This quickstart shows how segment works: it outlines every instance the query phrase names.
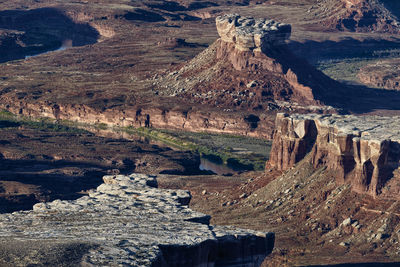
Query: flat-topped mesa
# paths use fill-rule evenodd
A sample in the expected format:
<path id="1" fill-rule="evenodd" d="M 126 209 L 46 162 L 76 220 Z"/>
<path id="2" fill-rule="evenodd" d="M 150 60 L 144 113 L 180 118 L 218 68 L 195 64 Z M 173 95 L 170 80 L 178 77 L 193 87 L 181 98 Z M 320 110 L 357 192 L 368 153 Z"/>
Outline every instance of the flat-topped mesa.
<path id="1" fill-rule="evenodd" d="M 218 16 L 216 19 L 216 24 L 217 30 L 222 40 L 222 41 L 235 44 L 235 48 L 241 51 L 251 51 L 255 50 L 261 52 L 270 47 L 284 44 L 286 40 L 288 40 L 291 34 L 291 26 L 288 24 L 281 23 L 271 20 L 261 18 L 257 19 L 250 17 L 242 17 L 237 14 L 228 14 L 223 16 Z"/>
<path id="2" fill-rule="evenodd" d="M 291 115 L 277 114 L 276 125 L 270 159 L 268 165 L 283 170 L 288 169 L 304 158 L 307 154 L 311 154 L 311 162 L 315 168 L 323 166 L 332 171 L 338 184 L 350 183 L 354 192 L 371 194 L 374 198 L 383 192 L 385 197 L 394 198 L 399 198 L 400 187 L 398 182 L 400 178 L 398 174 L 400 163 L 400 127 L 398 123 L 400 117 L 361 116 L 321 115 L 312 114 L 304 115 L 295 114 Z"/>

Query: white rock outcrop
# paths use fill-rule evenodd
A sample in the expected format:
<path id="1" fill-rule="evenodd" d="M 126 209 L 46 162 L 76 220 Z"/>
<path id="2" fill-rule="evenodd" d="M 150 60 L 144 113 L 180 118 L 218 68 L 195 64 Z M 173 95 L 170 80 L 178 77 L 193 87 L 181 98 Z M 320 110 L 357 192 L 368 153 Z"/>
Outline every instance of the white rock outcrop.
<path id="1" fill-rule="evenodd" d="M 274 234 L 235 229 L 230 227 L 218 227 L 209 225 L 210 216 L 189 209 L 187 205 L 191 197 L 189 191 L 177 190 L 158 190 L 155 176 L 133 174 L 129 176 L 120 175 L 103 177 L 104 183 L 90 193 L 76 200 L 56 200 L 52 202 L 35 204 L 32 211 L 23 211 L 0 215 L 0 253 L 4 252 L 11 242 L 34 244 L 38 247 L 42 243 L 52 248 L 46 251 L 52 257 L 59 257 L 58 264 L 64 264 L 63 259 L 64 252 L 54 255 L 52 244 L 87 244 L 91 247 L 78 259 L 83 266 L 215 266 L 259 266 L 267 254 L 271 252 L 274 242 Z M 6 251 L 10 265 L 16 265 L 34 263 L 20 257 L 13 257 Z M 72 260 L 70 256 L 65 259 L 67 263 Z M 15 248 L 9 248 L 10 252 Z"/>
<path id="2" fill-rule="evenodd" d="M 234 43 L 236 48 L 241 51 L 251 51 L 255 49 L 261 51 L 269 47 L 284 44 L 291 34 L 291 25 L 261 18 L 257 19 L 250 17 L 243 17 L 237 14 L 228 14 L 226 15 L 217 17 L 216 22 L 217 30 L 222 41 L 229 43 Z"/>

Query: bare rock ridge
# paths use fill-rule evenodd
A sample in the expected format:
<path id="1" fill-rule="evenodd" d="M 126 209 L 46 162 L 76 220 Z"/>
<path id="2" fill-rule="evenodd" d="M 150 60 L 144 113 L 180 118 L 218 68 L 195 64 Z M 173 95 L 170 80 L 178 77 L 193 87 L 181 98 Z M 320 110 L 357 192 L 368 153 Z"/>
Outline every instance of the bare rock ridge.
<path id="1" fill-rule="evenodd" d="M 351 183 L 353 192 L 366 193 L 375 197 L 384 192 L 383 196 L 390 198 L 398 198 L 399 188 L 399 178 L 398 174 L 400 163 L 400 132 L 398 124 L 399 117 L 359 116 L 349 115 L 344 116 L 336 115 L 318 115 L 314 114 L 304 115 L 288 115 L 280 113 L 276 119 L 276 125 L 270 159 L 268 164 L 281 170 L 289 169 L 310 153 L 312 163 L 315 168 L 323 166 L 331 170 L 338 184 Z"/>
<path id="2" fill-rule="evenodd" d="M 0 215 L 0 240 L 1 246 L 0 253 L 6 253 L 7 262 L 0 261 L 0 265 L 24 266 L 33 263 L 53 266 L 73 263 L 77 265 L 94 266 L 212 266 L 259 266 L 264 259 L 272 250 L 274 243 L 274 234 L 235 229 L 230 227 L 209 226 L 210 216 L 189 209 L 187 205 L 191 197 L 189 191 L 157 189 L 157 182 L 154 176 L 138 174 L 128 176 L 120 175 L 103 177 L 104 183 L 84 197 L 71 201 L 56 200 L 52 202 L 35 204 L 32 211 L 23 211 Z M 26 250 L 17 250 L 25 246 Z M 67 257 L 71 251 L 76 252 Z"/>
<path id="3" fill-rule="evenodd" d="M 337 88 L 341 86 L 311 66 L 306 60 L 296 57 L 288 48 L 285 42 L 290 38 L 291 32 L 291 25 L 265 19 L 256 19 L 249 17 L 242 17 L 236 14 L 230 14 L 228 15 L 220 16 L 216 18 L 216 25 L 220 38 L 217 49 L 217 58 L 221 60 L 228 59 L 236 70 L 247 72 L 262 74 L 262 72 L 268 72 L 278 76 L 274 79 L 280 79 L 287 83 L 290 89 L 286 92 L 281 91 L 277 86 L 276 90 L 282 94 L 272 93 L 277 100 L 288 99 L 304 104 L 314 104 L 323 102 L 328 98 L 329 88 Z"/>

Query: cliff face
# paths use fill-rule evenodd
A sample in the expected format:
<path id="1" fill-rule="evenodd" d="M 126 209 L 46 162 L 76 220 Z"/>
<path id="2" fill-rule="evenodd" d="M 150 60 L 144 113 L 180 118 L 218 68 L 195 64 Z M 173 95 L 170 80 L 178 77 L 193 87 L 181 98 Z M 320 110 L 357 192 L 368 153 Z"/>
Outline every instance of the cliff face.
<path id="1" fill-rule="evenodd" d="M 133 174 L 129 176 L 103 176 L 104 183 L 85 196 L 73 201 L 56 200 L 52 202 L 36 204 L 31 211 L 0 214 L 1 229 L 0 246 L 6 251 L 7 259 L 0 258 L 0 263 L 6 260 L 8 265 L 29 265 L 33 260 L 36 264 L 57 266 L 68 264 L 90 266 L 115 266 L 119 265 L 130 266 L 241 266 L 250 267 L 259 266 L 264 259 L 272 250 L 274 243 L 274 234 L 236 229 L 229 227 L 209 225 L 210 216 L 193 211 L 187 207 L 191 197 L 189 191 L 158 189 L 155 177 L 141 174 Z M 7 242 L 17 239 L 20 247 L 27 247 L 27 251 L 17 251 L 7 246 Z M 41 255 L 41 258 L 24 257 L 20 254 Z M 41 247 L 36 244 L 44 244 L 47 249 Z M 36 246 L 29 246 L 33 241 Z"/>
<path id="2" fill-rule="evenodd" d="M 316 168 L 324 166 L 333 172 L 338 184 L 350 183 L 354 191 L 361 193 L 367 193 L 375 197 L 380 194 L 388 182 L 397 189 L 391 188 L 392 192 L 398 192 L 398 185 L 392 181 L 399 179 L 395 171 L 400 165 L 400 135 L 396 123 L 399 118 L 367 116 L 363 117 L 331 115 L 292 115 L 278 114 L 269 164 L 281 170 L 285 170 L 293 166 L 310 152 L 312 164 Z M 398 198 L 397 194 L 388 197 Z"/>
<path id="3" fill-rule="evenodd" d="M 44 103 L 38 101 L 34 103 L 14 101 L 14 97 L 0 96 L 0 107 L 8 110 L 13 113 L 36 118 L 41 117 L 48 117 L 54 119 L 67 120 L 91 124 L 104 123 L 110 126 L 133 127 L 145 127 L 148 119 L 150 127 L 199 132 L 203 131 L 215 133 L 226 133 L 235 134 L 272 139 L 273 120 L 271 115 L 260 116 L 243 114 L 230 111 L 223 112 L 219 112 L 204 110 L 187 110 L 173 109 L 164 109 L 157 107 L 148 107 L 144 108 L 133 106 L 128 107 L 124 110 L 118 109 L 111 109 L 101 110 L 82 104 Z"/>

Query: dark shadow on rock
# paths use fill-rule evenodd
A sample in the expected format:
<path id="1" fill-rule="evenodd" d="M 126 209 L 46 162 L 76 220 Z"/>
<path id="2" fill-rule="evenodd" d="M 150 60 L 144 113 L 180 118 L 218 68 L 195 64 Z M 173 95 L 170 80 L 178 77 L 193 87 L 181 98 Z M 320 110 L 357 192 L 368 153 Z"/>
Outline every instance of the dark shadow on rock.
<path id="1" fill-rule="evenodd" d="M 329 40 L 321 42 L 310 40 L 303 43 L 294 41 L 289 42 L 288 45 L 289 49 L 296 55 L 306 59 L 312 64 L 324 61 L 343 59 L 362 58 L 372 58 L 387 57 L 393 55 L 391 50 L 395 50 L 400 49 L 400 38 L 391 40 L 379 39 L 366 39 L 361 41 L 353 38 L 347 38 L 340 41 L 333 41 Z M 400 56 L 400 52 L 399 50 L 397 55 Z"/>
<path id="2" fill-rule="evenodd" d="M 285 75 L 292 71 L 296 76 L 297 83 L 302 86 L 308 87 L 312 89 L 313 98 L 319 102 L 338 108 L 343 108 L 344 102 L 348 102 L 346 91 L 348 92 L 347 86 L 332 79 L 322 72 L 318 70 L 302 57 L 296 55 L 286 46 L 280 46 L 273 49 L 267 49 L 263 51 L 268 57 L 276 60 L 282 67 L 282 71 Z"/>
<path id="3" fill-rule="evenodd" d="M 355 39 L 349 38 L 338 42 L 330 41 L 319 42 L 309 41 L 304 43 L 292 42 L 288 44 L 288 51 L 284 53 L 282 52 L 271 57 L 277 58 L 284 67 L 293 69 L 298 76 L 299 82 L 316 90 L 314 92 L 316 99 L 328 105 L 341 109 L 343 113 L 363 113 L 372 112 L 378 110 L 400 110 L 400 106 L 398 104 L 400 100 L 400 91 L 388 90 L 377 88 L 372 88 L 362 85 L 351 85 L 336 81 L 332 79 L 313 67 L 309 69 L 307 61 L 315 64 L 319 62 L 350 59 L 354 58 L 359 59 L 373 59 L 386 58 L 397 52 L 400 57 L 400 39 L 388 40 L 377 40 L 369 39 L 361 41 Z"/>
<path id="4" fill-rule="evenodd" d="M 28 55 L 33 55 L 59 49 L 65 40 L 72 40 L 72 46 L 81 46 L 96 43 L 99 37 L 97 30 L 85 23 L 77 23 L 67 16 L 61 11 L 54 8 L 41 8 L 37 9 L 24 11 L 18 10 L 10 10 L 0 11 L 0 29 L 4 29 L 6 32 L 0 35 L 0 50 L 8 52 L 0 54 L 0 62 L 24 58 Z"/>
<path id="5" fill-rule="evenodd" d="M 133 12 L 127 12 L 124 16 L 125 19 L 132 21 L 138 21 L 151 22 L 155 22 L 166 21 L 166 19 L 161 15 L 155 12 L 148 11 L 143 9 L 135 9 L 135 11 Z"/>
<path id="6" fill-rule="evenodd" d="M 0 212 L 12 212 L 18 210 L 22 210 L 31 209 L 34 204 L 38 202 L 49 201 L 56 199 L 65 199 L 69 200 L 78 198 L 82 196 L 80 192 L 95 188 L 103 182 L 102 177 L 107 174 L 108 167 L 84 162 L 59 161 L 19 160 L 13 160 L 1 159 L 0 175 L 1 187 L 3 192 L 0 192 Z M 13 185 L 13 191 L 6 193 L 5 188 L 9 182 Z M 27 191 L 26 186 L 33 189 Z"/>
<path id="7" fill-rule="evenodd" d="M 198 2 L 193 2 L 189 4 L 188 9 L 189 10 L 193 10 L 205 8 L 210 7 L 215 7 L 220 5 L 218 4 L 213 2 L 205 1 L 196 1 Z"/>
<path id="8" fill-rule="evenodd" d="M 381 262 L 375 262 L 373 263 L 346 263 L 342 264 L 324 265 L 306 265 L 309 267 L 395 267 L 399 266 L 400 262 L 387 263 Z"/>
<path id="9" fill-rule="evenodd" d="M 200 9 L 210 7 L 214 7 L 219 5 L 216 3 L 211 2 L 207 1 L 201 1 L 193 2 L 188 5 L 188 7 L 186 7 L 177 2 L 171 1 L 159 1 L 157 2 L 150 3 L 145 5 L 149 7 L 162 10 L 171 12 L 182 11 L 188 11 Z"/>
<path id="10" fill-rule="evenodd" d="M 389 11 L 399 19 L 400 17 L 400 2 L 397 0 L 380 0 Z"/>
<path id="11" fill-rule="evenodd" d="M 179 11 L 185 11 L 186 9 L 186 7 L 179 4 L 179 3 L 172 1 L 161 1 L 159 2 L 146 4 L 147 6 L 151 8 L 155 8 L 163 10 L 172 12 Z"/>

